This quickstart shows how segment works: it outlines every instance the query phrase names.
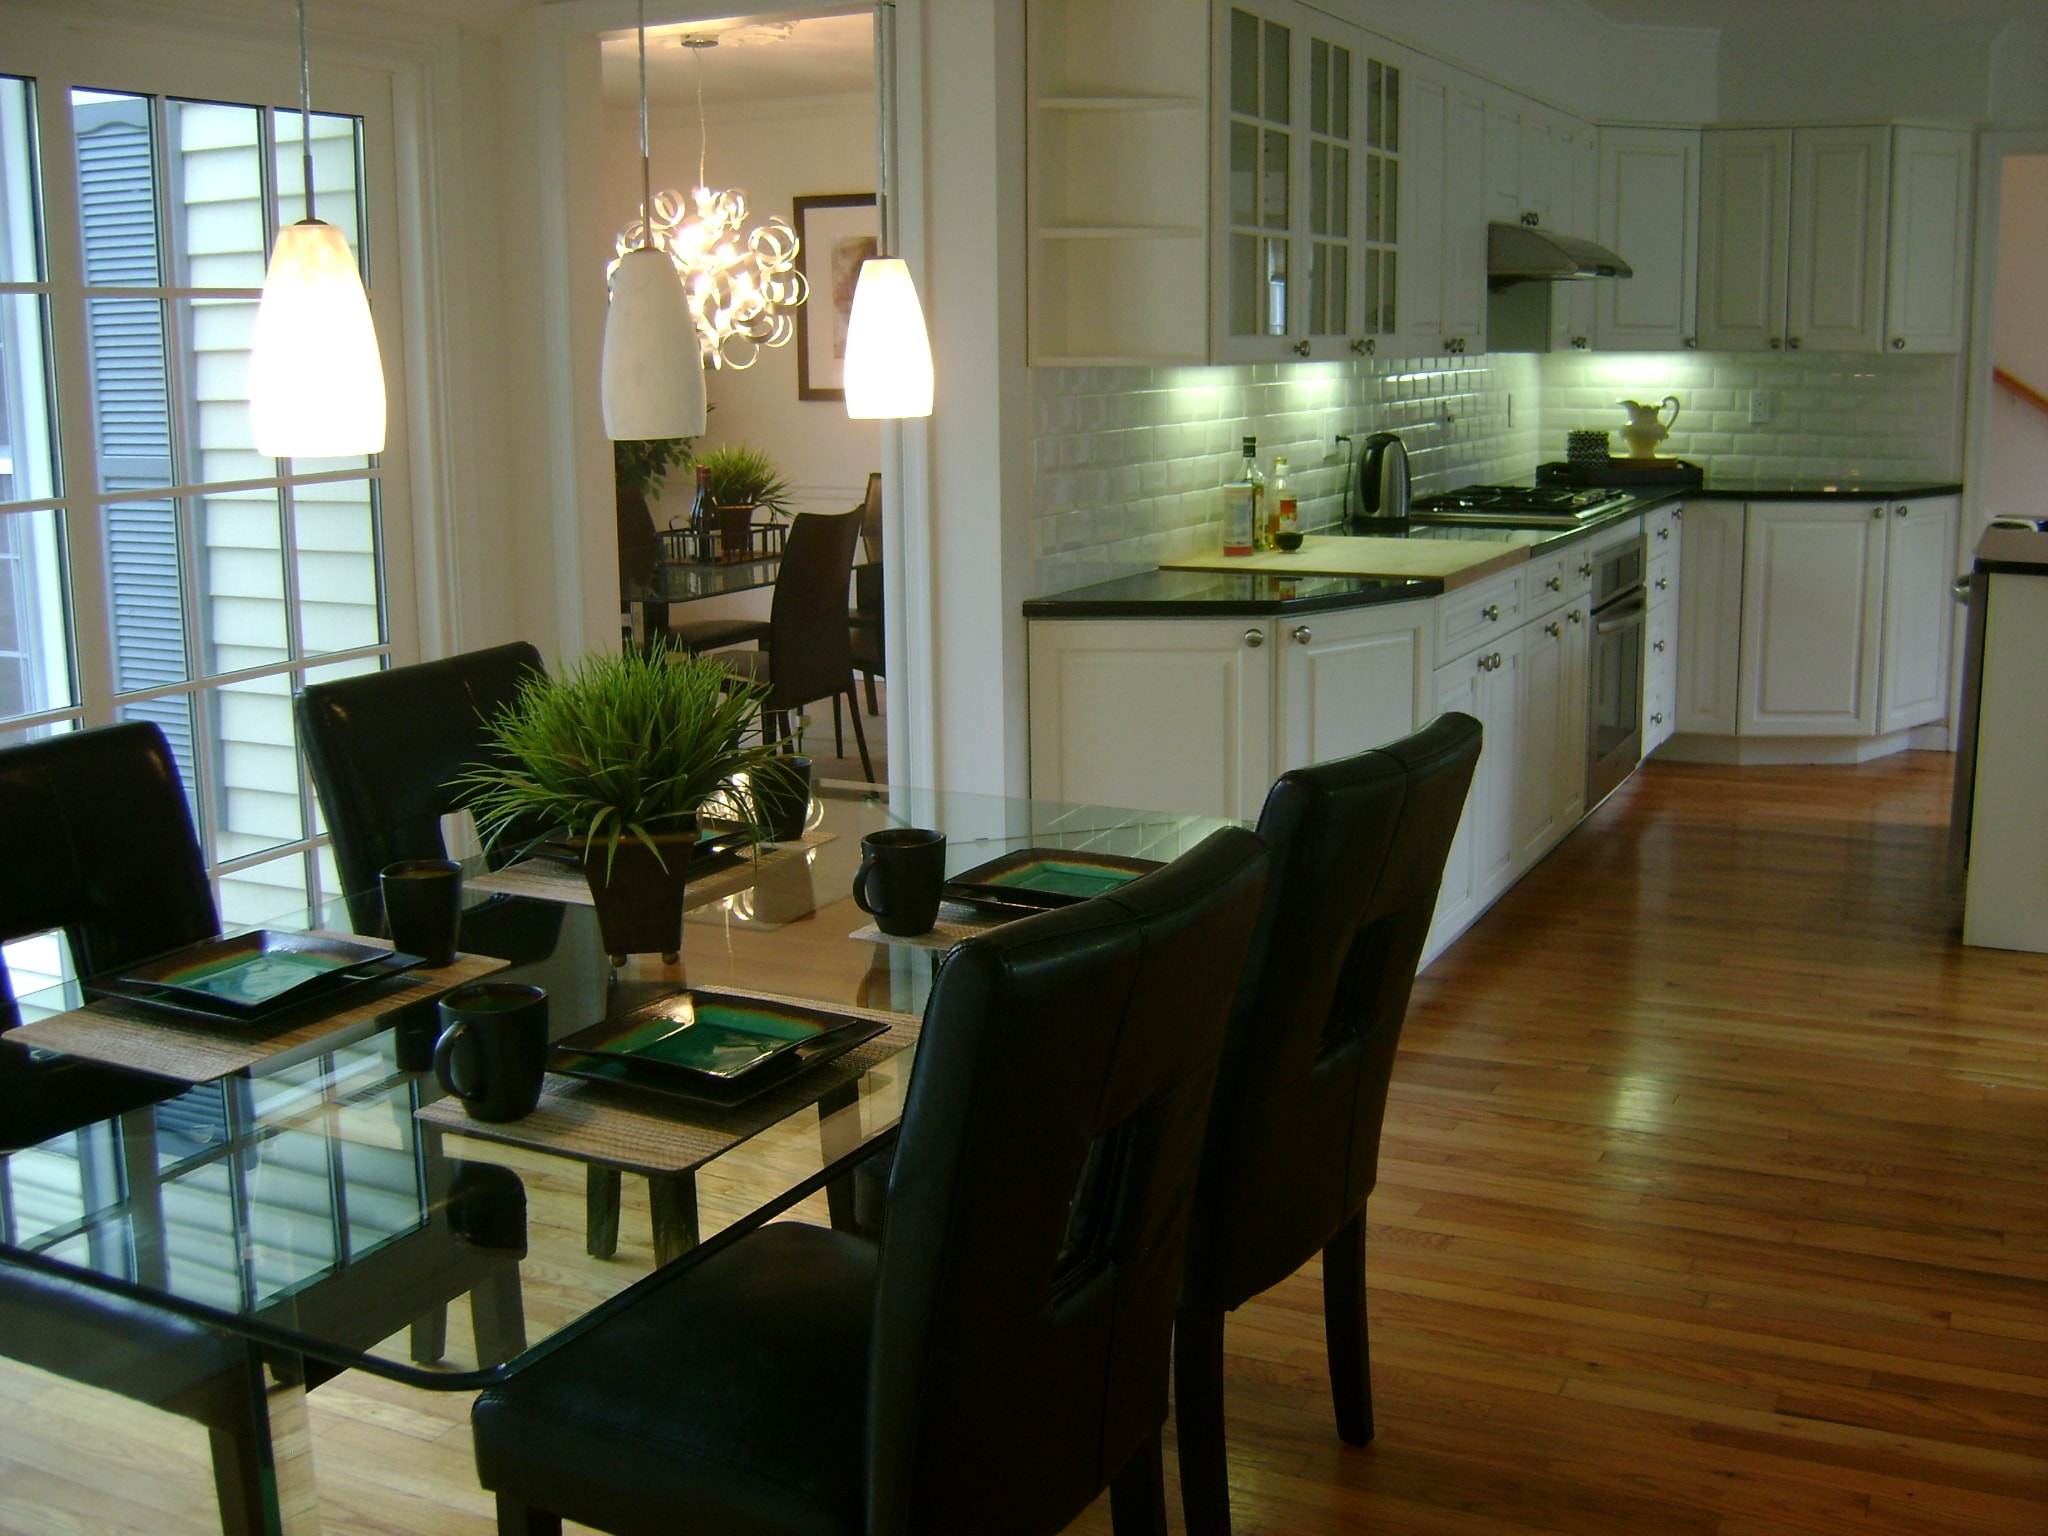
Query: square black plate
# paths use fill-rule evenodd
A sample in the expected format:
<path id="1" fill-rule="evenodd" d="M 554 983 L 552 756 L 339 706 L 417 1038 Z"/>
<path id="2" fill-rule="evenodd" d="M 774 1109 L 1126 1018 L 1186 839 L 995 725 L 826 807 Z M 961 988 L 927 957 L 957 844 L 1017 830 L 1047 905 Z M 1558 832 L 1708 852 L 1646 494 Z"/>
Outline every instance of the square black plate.
<path id="1" fill-rule="evenodd" d="M 722 1106 L 739 1104 L 886 1031 L 887 1021 L 844 1015 L 828 1010 L 701 989 L 667 996 L 619 1017 L 582 1029 L 555 1044 L 550 1070 L 591 1081 L 624 1085 Z"/>
<path id="2" fill-rule="evenodd" d="M 262 1023 L 309 1002 L 325 999 L 352 986 L 401 973 L 422 964 L 421 958 L 382 947 L 304 933 L 259 930 L 202 942 L 84 983 L 87 993 L 138 1002 L 186 1016 L 237 1023 Z"/>
<path id="3" fill-rule="evenodd" d="M 1079 850 L 1034 848 L 1015 851 L 955 876 L 942 890 L 946 898 L 1013 909 L 1051 910 L 1070 906 L 1114 890 L 1162 866 L 1160 861 Z"/>

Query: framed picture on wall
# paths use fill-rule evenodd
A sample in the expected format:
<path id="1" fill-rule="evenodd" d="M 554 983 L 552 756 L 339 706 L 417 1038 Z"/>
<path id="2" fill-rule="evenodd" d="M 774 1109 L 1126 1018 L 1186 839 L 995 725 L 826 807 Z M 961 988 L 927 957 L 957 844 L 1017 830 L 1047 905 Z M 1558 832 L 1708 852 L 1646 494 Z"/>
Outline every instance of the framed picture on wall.
<path id="1" fill-rule="evenodd" d="M 797 197 L 794 201 L 794 223 L 799 242 L 797 264 L 809 286 L 809 297 L 796 311 L 796 340 L 798 356 L 798 398 L 803 401 L 844 401 L 843 368 L 847 327 L 861 263 L 879 252 L 875 194 L 871 192 Z"/>

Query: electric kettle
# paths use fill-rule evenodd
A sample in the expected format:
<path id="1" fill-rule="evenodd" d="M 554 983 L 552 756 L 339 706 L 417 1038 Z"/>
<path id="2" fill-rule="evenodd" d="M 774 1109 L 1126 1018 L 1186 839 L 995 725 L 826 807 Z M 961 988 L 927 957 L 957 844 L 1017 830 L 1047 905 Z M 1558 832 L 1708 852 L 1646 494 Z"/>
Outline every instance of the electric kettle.
<path id="1" fill-rule="evenodd" d="M 1393 433 L 1379 432 L 1365 438 L 1358 476 L 1358 521 L 1406 521 L 1410 511 L 1410 477 L 1406 451 L 1401 439 Z"/>

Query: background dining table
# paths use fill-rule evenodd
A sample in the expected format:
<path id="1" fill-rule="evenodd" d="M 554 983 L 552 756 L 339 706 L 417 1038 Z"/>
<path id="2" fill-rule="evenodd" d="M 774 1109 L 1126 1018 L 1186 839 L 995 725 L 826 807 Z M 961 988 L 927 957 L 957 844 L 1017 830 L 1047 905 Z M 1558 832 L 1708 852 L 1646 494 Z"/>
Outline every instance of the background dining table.
<path id="1" fill-rule="evenodd" d="M 491 977 L 545 987 L 554 1040 L 678 990 L 727 989 L 871 1017 L 884 1031 L 855 1050 L 733 1109 L 551 1076 L 535 1115 L 500 1126 L 470 1122 L 429 1071 L 438 1022 L 431 999 L 378 1011 L 355 999 L 351 1021 L 147 1107 L 0 1157 L 0 1262 L 42 1270 L 201 1322 L 244 1340 L 263 1362 L 279 1473 L 273 1530 L 319 1528 L 302 1393 L 339 1369 L 360 1369 L 426 1389 L 469 1390 L 507 1377 L 686 1266 L 823 1190 L 835 1222 L 851 1219 L 850 1169 L 892 1138 L 915 1060 L 917 1024 L 946 950 L 976 919 L 951 907 L 936 936 L 886 941 L 849 895 L 866 833 L 891 826 L 926 826 L 946 832 L 949 877 L 1025 847 L 1065 848 L 1170 861 L 1224 823 L 1208 818 L 907 789 L 822 785 L 805 838 L 696 884 L 677 966 L 646 954 L 612 966 L 576 873 L 536 864 L 488 875 L 471 861 L 461 948 L 508 963 Z M 86 999 L 75 981 L 18 999 L 25 1025 L 74 1012 Z M 279 914 L 266 928 L 348 931 L 339 897 L 313 910 Z"/>

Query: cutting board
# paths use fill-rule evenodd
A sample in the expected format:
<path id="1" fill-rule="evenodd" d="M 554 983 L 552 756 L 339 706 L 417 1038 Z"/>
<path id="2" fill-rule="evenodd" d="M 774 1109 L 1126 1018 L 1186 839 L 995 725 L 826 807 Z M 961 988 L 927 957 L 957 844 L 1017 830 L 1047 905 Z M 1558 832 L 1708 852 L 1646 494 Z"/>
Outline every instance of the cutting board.
<path id="1" fill-rule="evenodd" d="M 1297 552 L 1268 551 L 1248 556 L 1227 556 L 1218 551 L 1162 561 L 1161 569 L 1208 571 L 1284 576 L 1336 576 L 1442 580 L 1446 590 L 1468 585 L 1528 559 L 1526 545 L 1495 541 L 1427 540 L 1309 535 Z"/>

